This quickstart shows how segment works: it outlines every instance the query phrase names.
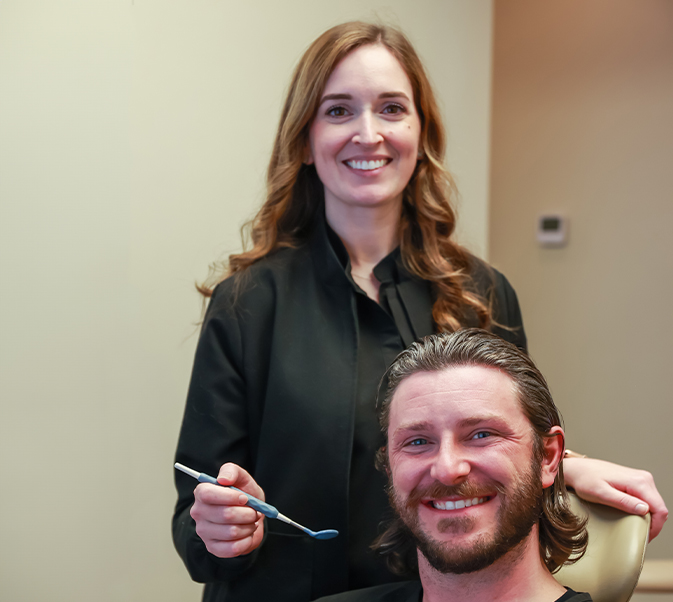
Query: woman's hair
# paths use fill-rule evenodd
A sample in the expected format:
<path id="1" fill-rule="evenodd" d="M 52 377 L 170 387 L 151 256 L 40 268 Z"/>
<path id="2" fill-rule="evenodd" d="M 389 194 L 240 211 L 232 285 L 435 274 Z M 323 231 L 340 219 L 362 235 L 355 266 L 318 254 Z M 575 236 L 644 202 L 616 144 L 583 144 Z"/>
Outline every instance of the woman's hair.
<path id="1" fill-rule="evenodd" d="M 487 331 L 474 328 L 451 333 L 442 333 L 422 338 L 400 353 L 388 369 L 381 382 L 386 384 L 385 398 L 377 407 L 381 427 L 386 441 L 390 414 L 390 405 L 400 383 L 413 374 L 420 372 L 438 372 L 452 367 L 481 366 L 498 369 L 511 379 L 522 410 L 531 425 L 533 433 L 533 459 L 537 467 L 541 466 L 545 442 L 554 426 L 562 426 L 562 418 L 553 400 L 546 380 L 528 355 L 514 345 Z M 570 508 L 561 464 L 553 483 L 542 491 L 541 510 L 539 521 L 539 547 L 541 559 L 552 573 L 563 565 L 575 562 L 585 553 L 588 541 L 586 520 L 575 515 Z M 401 519 L 397 517 L 371 547 L 386 557 L 389 567 L 398 574 L 415 574 L 417 570 L 416 546 Z M 377 469 L 389 471 L 387 445 L 377 452 Z"/>
<path id="2" fill-rule="evenodd" d="M 384 45 L 400 63 L 412 84 L 415 106 L 421 121 L 420 158 L 403 195 L 403 208 L 400 229 L 401 256 L 405 267 L 413 274 L 432 283 L 434 290 L 433 318 L 439 330 L 453 331 L 463 326 L 469 316 L 476 316 L 479 326 L 490 327 L 491 309 L 486 301 L 469 288 L 470 255 L 451 239 L 456 219 L 452 204 L 456 191 L 453 179 L 444 167 L 445 133 L 433 91 L 420 59 L 404 34 L 392 27 L 361 22 L 349 22 L 331 28 L 314 41 L 302 57 L 294 72 L 282 113 L 267 174 L 267 193 L 265 202 L 256 216 L 242 230 L 248 232 L 253 248 L 229 257 L 228 275 L 237 273 L 280 248 L 296 246 L 307 240 L 324 193 L 314 165 L 304 164 L 309 146 L 309 129 L 320 104 L 321 95 L 332 72 L 342 59 L 359 47 L 375 44 Z M 207 297 L 212 294 L 213 287 L 206 283 L 197 288 Z"/>

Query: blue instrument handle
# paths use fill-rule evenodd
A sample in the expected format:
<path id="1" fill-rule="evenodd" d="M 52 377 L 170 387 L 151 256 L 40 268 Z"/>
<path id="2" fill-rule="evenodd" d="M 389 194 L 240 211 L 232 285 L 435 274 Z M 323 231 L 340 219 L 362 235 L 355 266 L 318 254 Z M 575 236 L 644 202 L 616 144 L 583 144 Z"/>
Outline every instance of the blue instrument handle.
<path id="1" fill-rule="evenodd" d="M 270 518 L 277 518 L 279 511 L 273 506 L 264 502 L 253 496 L 233 486 L 229 486 L 227 487 L 241 493 L 248 498 L 247 505 Z M 220 486 L 224 486 L 218 483 L 217 479 L 204 473 L 200 473 L 197 479 L 200 482 L 209 483 Z"/>

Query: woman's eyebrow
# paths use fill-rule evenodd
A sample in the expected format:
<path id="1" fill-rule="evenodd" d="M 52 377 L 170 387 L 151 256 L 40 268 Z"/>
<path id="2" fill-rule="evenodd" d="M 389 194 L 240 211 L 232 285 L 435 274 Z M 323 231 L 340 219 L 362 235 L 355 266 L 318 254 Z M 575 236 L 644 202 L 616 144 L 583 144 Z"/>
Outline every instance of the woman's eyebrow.
<path id="1" fill-rule="evenodd" d="M 333 94 L 328 94 L 322 97 L 320 102 L 321 104 L 329 100 L 351 100 L 353 95 L 342 93 L 335 93 Z"/>
<path id="2" fill-rule="evenodd" d="M 327 101 L 334 100 L 352 100 L 352 95 L 345 93 L 335 93 L 331 94 L 328 94 L 322 97 L 320 103 L 321 104 Z M 382 92 L 378 97 L 379 99 L 392 98 L 404 98 L 408 100 L 410 99 L 404 92 L 398 91 Z"/>
<path id="3" fill-rule="evenodd" d="M 406 93 L 399 91 L 392 91 L 390 92 L 386 92 L 382 93 L 379 95 L 379 99 L 390 98 L 397 98 L 401 97 L 405 98 L 409 101 L 409 98 Z"/>

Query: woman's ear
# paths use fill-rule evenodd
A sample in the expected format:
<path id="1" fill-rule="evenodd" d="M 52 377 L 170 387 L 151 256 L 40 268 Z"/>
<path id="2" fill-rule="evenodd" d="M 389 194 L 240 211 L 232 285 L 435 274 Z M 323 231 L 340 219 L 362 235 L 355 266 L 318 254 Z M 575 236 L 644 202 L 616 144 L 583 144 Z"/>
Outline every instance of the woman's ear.
<path id="1" fill-rule="evenodd" d="M 543 488 L 549 487 L 553 484 L 559 469 L 560 464 L 562 460 L 565 447 L 565 437 L 563 429 L 559 426 L 554 426 L 544 438 L 543 443 L 543 453 L 541 471 L 541 479 Z"/>

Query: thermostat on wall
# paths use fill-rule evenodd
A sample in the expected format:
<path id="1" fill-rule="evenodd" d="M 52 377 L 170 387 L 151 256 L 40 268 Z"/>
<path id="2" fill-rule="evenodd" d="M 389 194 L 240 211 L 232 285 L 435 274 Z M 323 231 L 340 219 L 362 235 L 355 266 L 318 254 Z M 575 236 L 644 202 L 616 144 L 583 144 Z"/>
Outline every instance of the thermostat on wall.
<path id="1" fill-rule="evenodd" d="M 567 242 L 567 221 L 565 217 L 555 214 L 547 214 L 539 216 L 537 227 L 537 240 L 543 246 L 557 247 L 564 246 Z"/>

